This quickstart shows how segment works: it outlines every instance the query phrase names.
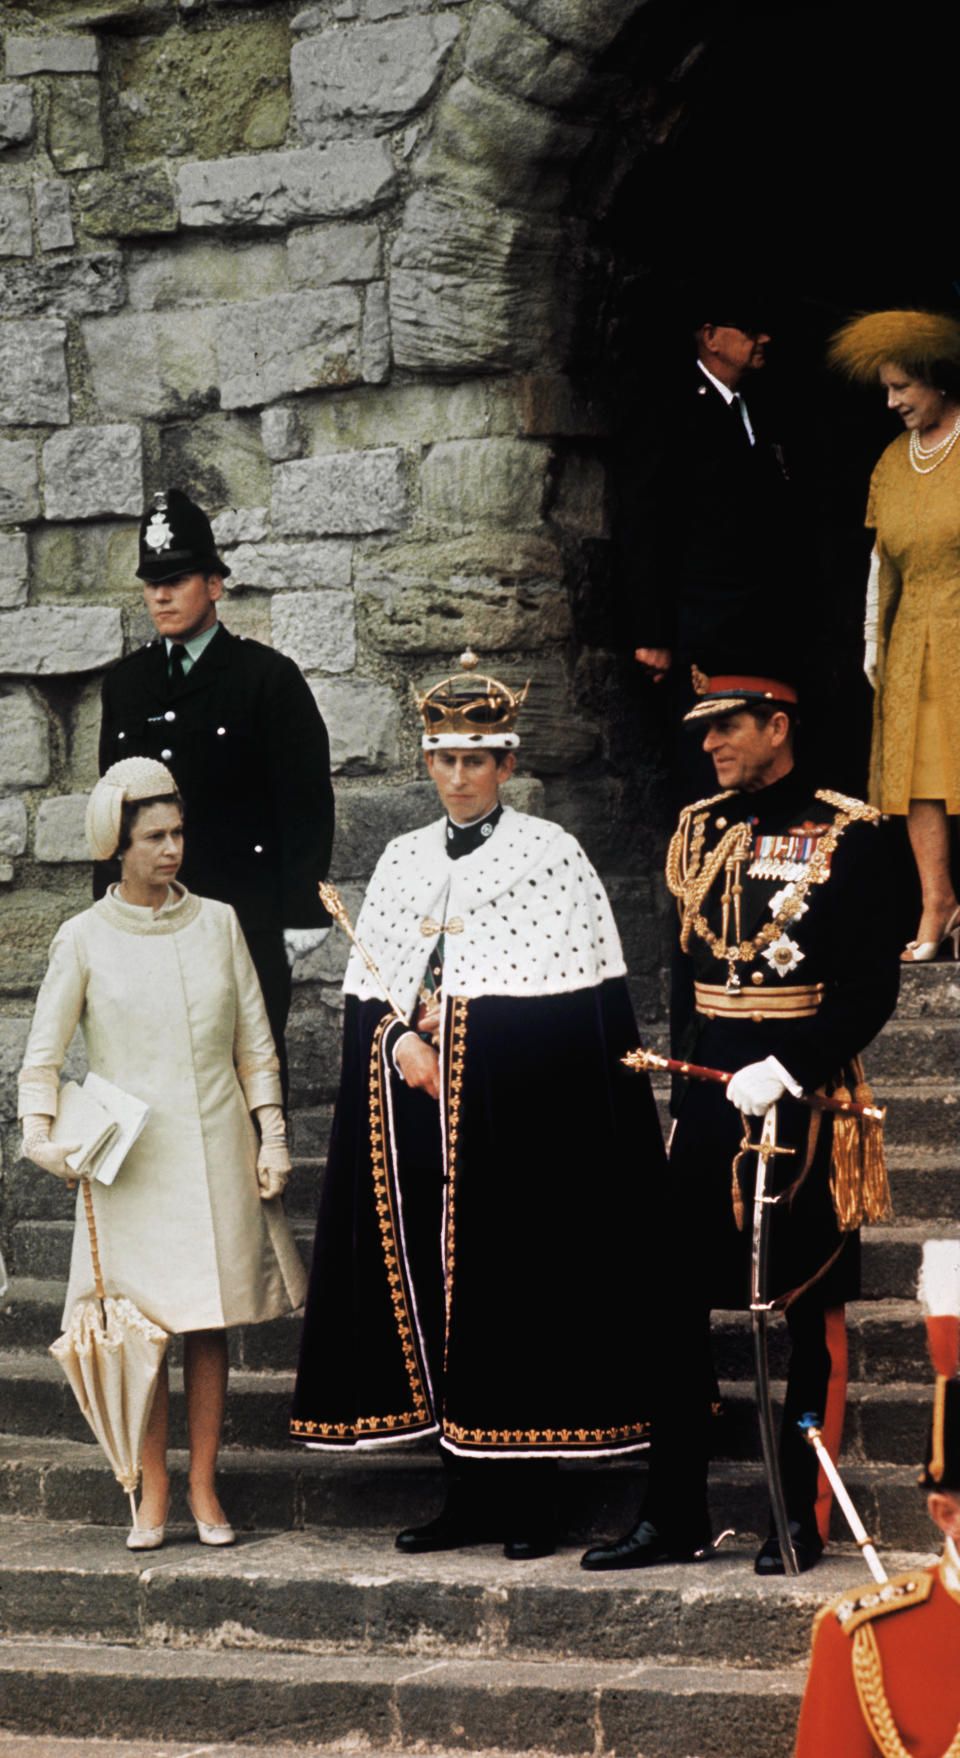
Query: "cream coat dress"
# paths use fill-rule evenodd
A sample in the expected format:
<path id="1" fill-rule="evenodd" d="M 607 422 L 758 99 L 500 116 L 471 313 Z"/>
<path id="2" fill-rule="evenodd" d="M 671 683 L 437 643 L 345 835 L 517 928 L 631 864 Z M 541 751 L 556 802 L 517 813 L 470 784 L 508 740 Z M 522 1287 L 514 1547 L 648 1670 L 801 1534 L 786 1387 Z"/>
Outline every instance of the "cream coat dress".
<path id="1" fill-rule="evenodd" d="M 253 1323 L 287 1313 L 302 1302 L 306 1277 L 279 1198 L 262 1202 L 256 1176 L 258 1140 L 249 1111 L 259 1105 L 281 1103 L 276 1056 L 256 974 L 233 908 L 174 887 L 160 912 L 127 904 L 113 890 L 92 908 L 64 923 L 54 940 L 47 972 L 39 994 L 20 1082 L 20 1114 L 55 1113 L 59 1071 L 75 1028 L 81 1026 L 91 1069 L 148 1103 L 150 1116 L 111 1186 L 91 1185 L 106 1292 L 127 1295 L 155 1322 L 172 1333 Z M 94 1291 L 92 1263 L 80 1191 L 63 1323 L 77 1298 Z"/>

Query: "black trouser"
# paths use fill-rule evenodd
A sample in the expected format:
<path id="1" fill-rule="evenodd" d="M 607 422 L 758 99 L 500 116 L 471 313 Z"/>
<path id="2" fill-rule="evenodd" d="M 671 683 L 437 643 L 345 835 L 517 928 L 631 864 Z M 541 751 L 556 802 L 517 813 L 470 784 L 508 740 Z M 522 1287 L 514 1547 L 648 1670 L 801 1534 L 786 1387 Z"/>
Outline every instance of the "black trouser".
<path id="1" fill-rule="evenodd" d="M 699 1307 L 680 1315 L 661 1357 L 662 1371 L 658 1371 L 647 1492 L 642 1511 L 667 1538 L 700 1539 L 710 1528 L 707 1487 L 710 1452 L 711 1403 L 715 1393 L 709 1310 Z M 828 1497 L 818 1511 L 819 1460 L 797 1426 L 800 1416 L 814 1411 L 823 1424 L 829 1412 L 834 1448 L 838 1447 L 845 1381 L 845 1355 L 839 1363 L 839 1330 L 843 1308 L 825 1309 L 815 1289 L 793 1302 L 785 1314 L 792 1345 L 778 1455 L 788 1517 L 812 1527 L 820 1511 L 825 1526 L 829 1510 Z"/>
<path id="2" fill-rule="evenodd" d="M 279 1062 L 284 1107 L 287 1103 L 289 1082 L 285 1038 L 285 1031 L 291 1000 L 291 974 L 284 946 L 282 929 L 244 930 L 244 934 L 259 980 Z"/>

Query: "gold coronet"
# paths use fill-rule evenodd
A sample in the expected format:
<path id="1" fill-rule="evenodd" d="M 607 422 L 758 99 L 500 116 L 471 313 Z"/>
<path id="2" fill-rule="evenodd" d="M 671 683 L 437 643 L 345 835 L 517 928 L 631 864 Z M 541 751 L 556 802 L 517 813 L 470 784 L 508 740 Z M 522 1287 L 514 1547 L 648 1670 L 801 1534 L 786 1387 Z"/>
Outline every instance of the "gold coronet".
<path id="1" fill-rule="evenodd" d="M 492 676 L 477 673 L 479 658 L 469 646 L 459 657 L 460 672 L 441 680 L 427 691 L 416 693 L 416 705 L 431 741 L 455 734 L 481 743 L 498 736 L 511 734 L 530 687 L 529 678 L 518 693 Z"/>

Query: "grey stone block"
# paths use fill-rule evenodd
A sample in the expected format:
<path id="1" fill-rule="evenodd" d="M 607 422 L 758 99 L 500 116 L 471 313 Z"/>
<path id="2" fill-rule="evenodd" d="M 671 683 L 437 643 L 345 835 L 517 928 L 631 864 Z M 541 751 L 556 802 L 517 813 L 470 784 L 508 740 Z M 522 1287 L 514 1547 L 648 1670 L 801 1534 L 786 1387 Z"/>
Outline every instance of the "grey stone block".
<path id="1" fill-rule="evenodd" d="M 216 331 L 222 407 L 248 407 L 311 388 L 352 383 L 361 378 L 361 299 L 353 288 L 337 287 L 314 292 L 300 292 L 219 310 Z"/>
<path id="2" fill-rule="evenodd" d="M 397 125 L 425 104 L 436 90 L 447 58 L 459 34 L 461 22 L 455 16 L 442 13 L 429 18 L 422 17 L 381 24 L 351 25 L 326 31 L 295 43 L 290 57 L 294 116 L 305 139 L 327 138 L 333 119 L 356 119 L 386 129 Z"/>
<path id="3" fill-rule="evenodd" d="M 146 165 L 130 172 L 106 172 L 82 181 L 75 186 L 76 205 L 87 231 L 95 236 L 133 237 L 176 232 L 179 223 L 178 206 L 165 165 Z"/>
<path id="4" fill-rule="evenodd" d="M 100 84 L 95 78 L 79 77 L 58 81 L 52 91 L 48 124 L 48 143 L 51 158 L 57 169 L 64 172 L 93 169 L 104 163 L 105 151 L 100 116 Z"/>
<path id="5" fill-rule="evenodd" d="M 101 680 L 96 677 L 85 682 L 75 696 L 66 718 L 68 759 L 68 779 L 72 792 L 90 791 L 99 777 L 98 749 L 101 714 Z"/>
<path id="6" fill-rule="evenodd" d="M 382 242 L 379 227 L 375 224 L 347 224 L 314 228 L 291 233 L 286 246 L 290 282 L 295 287 L 317 287 L 346 282 L 369 281 L 382 275 Z"/>
<path id="7" fill-rule="evenodd" d="M 216 347 L 217 308 L 91 319 L 82 326 L 94 392 L 101 415 L 128 418 L 187 414 L 216 399 L 219 376 Z"/>
<path id="8" fill-rule="evenodd" d="M 89 519 L 105 514 L 139 516 L 143 510 L 142 442 L 140 429 L 131 423 L 73 428 L 68 432 L 53 435 L 43 446 L 46 512 L 48 519 Z"/>
<path id="9" fill-rule="evenodd" d="M 5 69 L 8 77 L 21 77 L 41 73 L 70 74 L 97 73 L 99 66 L 99 49 L 96 37 L 70 33 L 62 35 L 7 36 L 5 47 Z"/>
<path id="10" fill-rule="evenodd" d="M 69 419 L 69 391 L 65 353 L 66 329 L 62 321 L 55 320 L 9 322 L 0 327 L 0 422 L 11 424 L 66 424 Z"/>
<path id="11" fill-rule="evenodd" d="M 211 522 L 214 535 L 218 548 L 244 543 L 255 544 L 267 538 L 269 531 L 269 521 L 266 507 L 240 507 L 228 509 L 214 517 Z"/>
<path id="12" fill-rule="evenodd" d="M 590 7 L 584 7 L 579 0 L 511 0 L 512 9 L 551 38 L 578 48 L 595 52 L 607 47 L 630 19 L 640 10 L 643 0 L 591 0 Z"/>
<path id="13" fill-rule="evenodd" d="M 27 819 L 25 803 L 18 797 L 0 798 L 0 854 L 7 857 L 22 854 L 26 848 L 27 836 Z M 0 711 L 3 705 L 0 701 Z"/>
<path id="14" fill-rule="evenodd" d="M 26 85 L 10 83 L 0 85 L 0 152 L 8 147 L 22 145 L 33 137 L 35 126 L 33 95 L 31 88 Z"/>
<path id="15" fill-rule="evenodd" d="M 25 688 L 8 688 L 0 698 L 0 788 L 19 788 L 46 784 L 50 773 L 50 753 L 49 724 L 42 707 Z"/>
<path id="16" fill-rule="evenodd" d="M 39 474 L 36 443 L 30 439 L 16 440 L 0 438 L 0 523 L 14 523 L 39 517 L 41 510 L 39 487 Z"/>
<path id="17" fill-rule="evenodd" d="M 116 252 L 85 252 L 74 256 L 0 264 L 0 299 L 7 316 L 33 315 L 41 311 L 45 316 L 65 318 L 116 311 L 124 302 L 123 258 Z M 41 249 L 54 248 L 44 244 L 41 238 Z"/>
<path id="18" fill-rule="evenodd" d="M 394 187 L 395 175 L 391 152 L 385 141 L 369 140 L 216 161 L 199 161 L 182 166 L 178 174 L 182 222 L 185 227 L 221 229 L 227 227 L 278 228 L 305 221 L 358 213 L 385 200 Z"/>
<path id="19" fill-rule="evenodd" d="M 17 256 L 30 257 L 33 249 L 32 222 L 29 192 L 24 185 L 11 185 L 0 189 L 0 256 Z"/>
<path id="20" fill-rule="evenodd" d="M 414 371 L 480 367 L 505 368 L 561 354 L 570 326 L 572 303 L 563 297 L 562 238 L 554 224 L 526 216 L 508 215 L 440 190 L 417 191 L 408 202 L 392 255 L 390 299 L 394 357 L 398 365 Z"/>
<path id="21" fill-rule="evenodd" d="M 361 774 L 392 768 L 398 764 L 400 755 L 401 712 L 395 693 L 385 686 L 361 678 L 339 679 L 314 680 L 311 687 L 330 736 L 332 769 L 334 773 Z"/>
<path id="22" fill-rule="evenodd" d="M 271 602 L 271 626 L 274 646 L 295 660 L 303 671 L 342 672 L 351 670 L 356 659 L 355 615 L 353 593 L 337 590 L 315 592 L 294 592 L 279 594 Z"/>
<path id="23" fill-rule="evenodd" d="M 137 562 L 137 523 L 111 520 L 61 523 L 47 521 L 30 533 L 31 567 L 36 597 L 41 600 L 59 602 L 88 600 L 94 582 L 98 604 L 108 604 L 126 600 L 129 614 L 133 613 L 135 601 L 130 596 L 141 591 L 135 578 Z M 153 629 L 142 606 L 146 629 Z"/>
<path id="24" fill-rule="evenodd" d="M 515 15 L 499 4 L 488 3 L 481 6 L 472 21 L 464 58 L 464 71 L 479 80 L 540 104 L 561 108 L 581 100 L 593 82 L 588 69 L 572 54 L 547 38 L 525 27 Z"/>
<path id="25" fill-rule="evenodd" d="M 0 534 L 0 609 L 14 609 L 26 602 L 29 574 L 28 546 L 26 536 L 21 533 Z"/>
<path id="26" fill-rule="evenodd" d="M 257 240 L 225 251 L 220 243 L 199 238 L 181 240 L 173 247 L 138 248 L 129 256 L 127 270 L 130 309 L 143 311 L 222 301 L 260 299 L 288 290 L 288 258 L 283 241 Z"/>
<path id="27" fill-rule="evenodd" d="M 389 312 L 385 282 L 381 281 L 368 286 L 365 297 L 362 337 L 362 376 L 367 383 L 382 384 L 389 377 L 391 360 Z"/>
<path id="28" fill-rule="evenodd" d="M 292 535 L 315 535 L 396 530 L 404 523 L 407 511 L 407 493 L 404 478 L 404 454 L 400 448 L 382 448 L 356 453 L 343 453 L 281 464 L 275 469 L 272 502 L 274 523 L 279 532 Z"/>
<path id="29" fill-rule="evenodd" d="M 273 592 L 288 590 L 300 591 L 321 588 L 345 588 L 350 586 L 353 546 L 348 542 L 333 540 L 294 544 L 279 542 L 256 544 L 242 543 L 225 558 L 231 569 L 227 590 L 242 587 Z"/>
<path id="30" fill-rule="evenodd" d="M 360 787 L 339 790 L 337 797 L 337 828 L 330 876 L 336 881 L 343 878 L 368 878 L 388 842 L 396 836 L 424 826 L 441 816 L 436 791 L 432 783 L 424 781 L 386 788 Z"/>
<path id="31" fill-rule="evenodd" d="M 265 453 L 272 461 L 277 462 L 300 456 L 304 449 L 304 435 L 298 411 L 290 407 L 272 407 L 264 410 L 261 415 L 261 436 Z"/>
<path id="32" fill-rule="evenodd" d="M 74 238 L 70 201 L 70 189 L 68 181 L 52 178 L 37 178 L 34 182 L 34 196 L 37 218 L 37 233 L 39 246 L 43 250 L 63 249 L 73 246 Z"/>
<path id="33" fill-rule="evenodd" d="M 36 860 L 50 862 L 89 862 L 91 857 L 84 834 L 84 821 L 88 796 L 84 793 L 43 800 L 38 807 L 34 838 Z"/>
<path id="34" fill-rule="evenodd" d="M 101 669 L 122 655 L 123 647 L 121 614 L 117 609 L 45 605 L 0 614 L 0 673 L 42 676 L 50 676 Z"/>
<path id="35" fill-rule="evenodd" d="M 454 176 L 494 203 L 554 211 L 567 194 L 571 170 L 592 139 L 590 129 L 561 119 L 549 111 L 479 86 L 464 75 L 444 95 L 437 110 L 434 133 L 422 165 L 429 177 Z"/>
<path id="36" fill-rule="evenodd" d="M 541 521 L 550 451 L 545 442 L 502 438 L 444 442 L 433 446 L 422 464 L 421 477 L 423 513 L 429 524 L 462 530 L 481 524 L 494 524 L 511 528 L 536 527 Z"/>
<path id="37" fill-rule="evenodd" d="M 427 654 L 469 644 L 482 653 L 506 649 L 537 650 L 545 643 L 567 639 L 573 626 L 566 591 L 555 586 L 530 582 L 516 584 L 494 577 L 466 574 L 445 580 L 416 573 L 386 572 L 372 557 L 360 569 L 358 577 L 358 613 L 363 634 L 375 646 L 387 652 Z"/>

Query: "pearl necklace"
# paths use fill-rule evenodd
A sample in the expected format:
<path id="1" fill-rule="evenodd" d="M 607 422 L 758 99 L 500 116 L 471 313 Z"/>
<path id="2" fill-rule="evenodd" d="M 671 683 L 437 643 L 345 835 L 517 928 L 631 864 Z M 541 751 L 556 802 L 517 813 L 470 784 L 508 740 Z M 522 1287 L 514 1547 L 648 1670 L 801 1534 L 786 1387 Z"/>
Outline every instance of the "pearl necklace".
<path id="1" fill-rule="evenodd" d="M 949 455 L 960 436 L 960 412 L 957 417 L 950 432 L 945 438 L 929 448 L 922 447 L 916 430 L 910 432 L 910 459 L 913 469 L 920 474 L 929 474 L 941 465 Z M 924 459 L 933 460 L 924 464 L 919 461 Z"/>

